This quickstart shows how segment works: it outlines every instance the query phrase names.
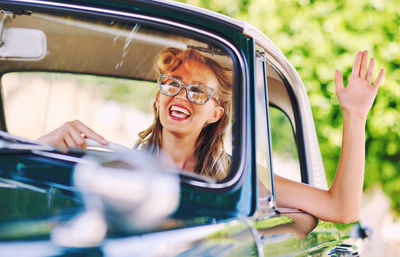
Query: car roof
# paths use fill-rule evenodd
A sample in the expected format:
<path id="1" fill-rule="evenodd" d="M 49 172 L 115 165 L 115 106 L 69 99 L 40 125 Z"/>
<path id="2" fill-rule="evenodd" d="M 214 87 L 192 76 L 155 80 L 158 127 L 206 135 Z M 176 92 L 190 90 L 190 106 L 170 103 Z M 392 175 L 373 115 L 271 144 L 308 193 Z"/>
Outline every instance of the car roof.
<path id="1" fill-rule="evenodd" d="M 277 46 L 262 32 L 257 28 L 251 24 L 247 22 L 238 20 L 220 13 L 216 12 L 203 8 L 195 6 L 180 2 L 168 0 L 150 0 L 150 2 L 161 3 L 164 5 L 168 5 L 193 12 L 210 17 L 211 18 L 219 20 L 222 22 L 226 23 L 239 28 L 242 32 L 246 36 L 254 39 L 261 47 L 269 49 L 275 53 L 283 56 L 283 54 Z"/>
<path id="2" fill-rule="evenodd" d="M 179 9 L 183 9 L 197 13 L 207 16 L 211 17 L 209 18 L 217 19 L 226 23 L 228 23 L 237 27 L 242 28 L 246 27 L 246 22 L 238 20 L 235 19 L 217 12 L 213 11 L 203 8 L 195 6 L 180 2 L 169 0 L 151 0 L 148 2 L 152 2 L 161 3 L 164 5 L 169 5 L 174 7 L 178 7 Z"/>

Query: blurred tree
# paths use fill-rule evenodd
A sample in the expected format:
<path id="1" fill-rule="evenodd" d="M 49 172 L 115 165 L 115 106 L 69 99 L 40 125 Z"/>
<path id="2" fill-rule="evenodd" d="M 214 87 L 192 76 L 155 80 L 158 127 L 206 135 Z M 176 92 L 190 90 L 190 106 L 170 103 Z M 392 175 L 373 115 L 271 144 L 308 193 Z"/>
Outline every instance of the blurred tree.
<path id="1" fill-rule="evenodd" d="M 345 77 L 350 76 L 353 59 L 357 51 L 367 49 L 371 55 L 377 59 L 377 67 L 385 67 L 386 77 L 379 91 L 375 104 L 369 115 L 367 126 L 365 188 L 371 188 L 379 183 L 390 198 L 393 210 L 400 216 L 400 121 L 400 113 L 398 109 L 400 105 L 400 7 L 398 0 L 364 0 L 360 1 L 330 0 L 321 1 L 311 0 L 180 0 L 180 1 L 210 9 L 235 18 L 249 22 L 260 29 L 280 47 L 283 52 L 298 71 L 306 87 L 311 103 L 324 162 L 330 183 L 333 180 L 340 152 L 342 114 L 335 95 L 334 76 L 334 69 L 337 68 L 343 72 Z"/>

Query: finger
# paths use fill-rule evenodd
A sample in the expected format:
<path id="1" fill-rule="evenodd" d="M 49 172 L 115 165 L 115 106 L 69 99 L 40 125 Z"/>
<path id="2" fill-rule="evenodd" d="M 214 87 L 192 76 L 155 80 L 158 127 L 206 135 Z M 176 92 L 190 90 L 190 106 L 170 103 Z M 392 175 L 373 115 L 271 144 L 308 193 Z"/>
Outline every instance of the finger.
<path id="1" fill-rule="evenodd" d="M 64 153 L 67 153 L 68 151 L 68 145 L 67 147 L 68 143 L 64 140 L 66 139 L 64 138 L 61 140 L 60 141 L 57 146 L 59 146 L 61 151 Z"/>
<path id="2" fill-rule="evenodd" d="M 72 138 L 74 141 L 77 147 L 84 148 L 86 148 L 87 147 L 85 139 L 82 136 L 80 132 L 75 127 L 71 126 L 69 129 L 69 133 Z"/>
<path id="3" fill-rule="evenodd" d="M 385 70 L 383 69 L 381 69 L 373 85 L 374 88 L 375 86 L 377 90 L 378 89 L 383 78 L 385 73 Z"/>
<path id="4" fill-rule="evenodd" d="M 352 70 L 352 75 L 359 76 L 360 71 L 360 67 L 362 55 L 362 52 L 358 52 L 355 59 Z"/>
<path id="5" fill-rule="evenodd" d="M 362 54 L 361 63 L 360 72 L 360 76 L 361 78 L 366 79 L 367 69 L 368 53 L 369 52 L 365 50 Z"/>
<path id="6" fill-rule="evenodd" d="M 73 139 L 70 134 L 66 134 L 64 137 L 64 142 L 66 143 L 67 147 L 72 147 L 76 148 L 78 147 L 74 140 Z"/>
<path id="7" fill-rule="evenodd" d="M 65 141 L 64 142 L 64 138 L 61 139 L 54 145 L 60 148 L 68 148 L 68 147 Z"/>
<path id="8" fill-rule="evenodd" d="M 74 125 L 78 130 L 79 131 L 85 134 L 85 137 L 90 138 L 96 141 L 101 144 L 106 145 L 108 144 L 108 141 L 106 140 L 100 135 L 95 132 L 84 124 L 78 120 L 73 121 Z"/>
<path id="9" fill-rule="evenodd" d="M 335 72 L 335 80 L 336 88 L 336 92 L 338 92 L 344 88 L 343 81 L 343 77 L 340 71 L 336 69 Z"/>
<path id="10" fill-rule="evenodd" d="M 373 73 L 375 62 L 375 58 L 371 58 L 370 62 L 369 63 L 368 71 L 366 77 L 367 81 L 371 83 L 372 79 Z"/>

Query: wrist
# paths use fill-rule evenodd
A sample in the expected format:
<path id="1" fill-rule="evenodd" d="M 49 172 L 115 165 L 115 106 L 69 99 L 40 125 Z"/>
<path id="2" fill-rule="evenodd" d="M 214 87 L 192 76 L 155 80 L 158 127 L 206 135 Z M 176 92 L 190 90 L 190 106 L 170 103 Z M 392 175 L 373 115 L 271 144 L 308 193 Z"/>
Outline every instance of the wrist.
<path id="1" fill-rule="evenodd" d="M 366 119 L 367 115 L 362 115 L 359 113 L 355 112 L 345 111 L 343 109 L 343 122 L 348 123 L 348 122 L 360 124 L 365 126 L 366 122 Z"/>

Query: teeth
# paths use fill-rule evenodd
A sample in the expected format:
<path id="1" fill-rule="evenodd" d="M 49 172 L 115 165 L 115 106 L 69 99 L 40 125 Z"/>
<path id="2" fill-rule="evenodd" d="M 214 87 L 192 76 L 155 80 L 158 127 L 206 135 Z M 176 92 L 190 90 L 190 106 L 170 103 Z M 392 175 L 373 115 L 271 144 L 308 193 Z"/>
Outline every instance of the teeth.
<path id="1" fill-rule="evenodd" d="M 180 113 L 173 111 L 171 114 L 176 117 L 181 118 L 185 118 L 188 116 L 182 113 Z"/>
<path id="2" fill-rule="evenodd" d="M 180 112 L 186 115 L 190 115 L 189 111 L 183 108 L 177 107 L 178 106 L 173 106 L 169 109 L 171 109 L 171 111 L 176 112 L 174 111 Z"/>

